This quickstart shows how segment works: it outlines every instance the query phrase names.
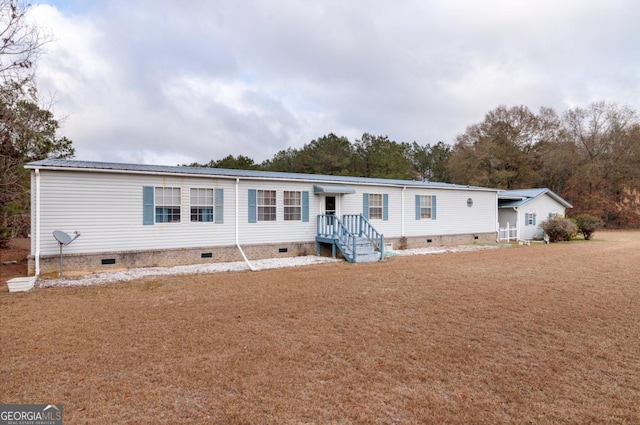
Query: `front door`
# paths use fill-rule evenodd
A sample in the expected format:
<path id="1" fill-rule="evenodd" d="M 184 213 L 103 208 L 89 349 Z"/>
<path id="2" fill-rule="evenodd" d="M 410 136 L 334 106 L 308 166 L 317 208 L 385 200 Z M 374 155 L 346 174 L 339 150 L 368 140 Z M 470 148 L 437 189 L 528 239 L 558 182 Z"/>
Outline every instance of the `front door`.
<path id="1" fill-rule="evenodd" d="M 326 196 L 325 199 L 325 214 L 328 215 L 335 215 L 336 213 L 336 200 L 335 196 Z"/>

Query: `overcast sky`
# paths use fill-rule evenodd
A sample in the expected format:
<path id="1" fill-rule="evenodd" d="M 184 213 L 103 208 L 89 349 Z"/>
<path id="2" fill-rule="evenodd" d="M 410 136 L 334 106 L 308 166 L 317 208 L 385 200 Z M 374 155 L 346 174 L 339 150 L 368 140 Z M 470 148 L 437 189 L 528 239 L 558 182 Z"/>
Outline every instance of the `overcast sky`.
<path id="1" fill-rule="evenodd" d="M 635 0 L 406 0 L 392 1 L 299 0 L 45 0 L 32 10 L 32 17 L 55 38 L 38 64 L 37 77 L 42 96 L 53 97 L 55 115 L 64 118 L 61 133 L 73 141 L 77 159 L 175 165 L 242 154 L 260 162 L 289 147 L 299 148 L 317 138 L 332 132 L 353 142 L 363 134 L 385 135 L 398 142 L 449 143 L 469 125 L 482 121 L 486 113 L 500 105 L 526 105 L 535 112 L 543 105 L 562 111 L 601 100 L 629 105 L 640 113 L 640 8 Z"/>

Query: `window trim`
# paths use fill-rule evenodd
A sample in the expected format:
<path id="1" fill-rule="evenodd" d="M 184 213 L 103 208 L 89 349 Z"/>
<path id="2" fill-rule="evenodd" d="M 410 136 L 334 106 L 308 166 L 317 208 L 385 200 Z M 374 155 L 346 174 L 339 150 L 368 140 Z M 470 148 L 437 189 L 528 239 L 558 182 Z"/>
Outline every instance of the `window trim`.
<path id="1" fill-rule="evenodd" d="M 284 221 L 303 221 L 303 191 L 287 190 L 283 190 L 283 205 Z M 293 201 L 297 201 L 297 204 L 286 203 L 293 200 Z M 286 196 L 292 194 L 296 194 L 294 198 Z"/>
<path id="2" fill-rule="evenodd" d="M 436 220 L 437 210 L 437 195 L 427 195 L 415 194 L 415 220 Z M 422 207 L 422 198 L 431 198 L 430 205 L 430 218 L 422 217 L 422 209 L 427 207 Z"/>
<path id="3" fill-rule="evenodd" d="M 277 190 L 272 190 L 258 189 L 256 193 L 256 218 L 258 222 L 266 222 L 277 221 Z M 264 197 L 268 193 L 273 195 L 268 198 Z M 263 203 L 268 199 L 270 203 Z"/>
<path id="4" fill-rule="evenodd" d="M 368 220 L 373 220 L 388 221 L 389 207 L 388 209 L 389 197 L 388 193 L 363 193 L 363 210 L 362 215 Z M 381 196 L 382 206 L 382 216 L 379 218 L 371 218 L 370 195 L 376 195 Z M 373 206 L 377 209 L 381 207 Z"/>
<path id="5" fill-rule="evenodd" d="M 158 224 L 170 223 L 169 224 L 182 222 L 182 192 L 180 187 L 166 186 L 154 186 L 154 222 Z M 172 192 L 169 197 L 171 202 L 165 202 L 167 190 Z M 178 203 L 176 205 L 174 197 L 177 191 L 177 199 Z M 158 220 L 159 217 L 166 217 L 168 220 Z M 162 191 L 162 197 L 159 197 L 158 191 Z M 168 211 L 162 212 L 163 209 Z"/>
<path id="6" fill-rule="evenodd" d="M 189 201 L 190 223 L 212 223 L 216 221 L 215 215 L 216 211 L 215 193 L 213 188 L 199 187 L 191 187 L 189 190 Z M 204 220 L 204 209 L 207 209 L 209 214 L 209 220 Z M 201 198 L 200 192 L 204 192 L 204 203 L 200 202 Z M 211 204 L 206 203 L 209 199 L 209 193 L 210 193 Z M 194 221 L 194 208 L 198 210 L 195 214 L 196 218 Z M 196 192 L 195 200 L 198 202 L 194 202 L 194 198 L 193 194 L 195 190 Z"/>

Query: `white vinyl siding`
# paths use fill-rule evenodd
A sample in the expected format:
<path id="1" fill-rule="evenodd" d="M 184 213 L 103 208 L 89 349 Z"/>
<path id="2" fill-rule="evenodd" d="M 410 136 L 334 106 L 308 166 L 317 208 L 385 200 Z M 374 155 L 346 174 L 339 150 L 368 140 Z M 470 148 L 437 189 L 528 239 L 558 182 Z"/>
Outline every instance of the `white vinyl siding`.
<path id="1" fill-rule="evenodd" d="M 54 255 L 60 252 L 57 243 L 51 235 L 54 230 L 61 230 L 71 234 L 75 229 L 83 235 L 65 248 L 65 253 L 80 253 L 113 252 L 135 250 L 184 248 L 199 246 L 227 246 L 235 244 L 235 210 L 232 205 L 224 210 L 220 209 L 220 215 L 213 214 L 217 223 L 220 218 L 220 224 L 191 223 L 189 215 L 189 195 L 191 187 L 213 187 L 220 192 L 225 188 L 225 193 L 234 193 L 234 181 L 208 178 L 192 178 L 100 172 L 53 171 L 41 169 L 41 255 Z M 155 209 L 153 202 L 155 188 L 163 185 L 181 189 L 181 222 L 155 224 Z M 143 194 L 145 186 L 151 188 L 151 225 L 144 225 L 143 218 L 144 203 Z"/>
<path id="2" fill-rule="evenodd" d="M 117 173 L 106 171 L 72 171 L 50 170 L 43 168 L 41 172 L 41 255 L 56 255 L 60 252 L 57 243 L 51 235 L 55 229 L 71 233 L 76 230 L 83 235 L 64 249 L 69 254 L 219 246 L 233 246 L 237 242 L 243 246 L 287 242 L 314 242 L 316 234 L 316 216 L 322 213 L 325 197 L 313 194 L 313 182 L 284 181 L 191 176 Z M 496 232 L 496 192 L 458 189 L 401 187 L 370 184 L 362 185 L 349 183 L 356 193 L 335 196 L 339 214 L 364 214 L 363 201 L 370 193 L 382 194 L 383 218 L 373 223 L 374 227 L 388 238 L 436 235 Z M 155 224 L 154 189 L 159 187 L 180 188 L 180 222 Z M 214 222 L 191 222 L 191 188 L 214 188 Z M 275 220 L 252 223 L 249 205 L 252 191 L 257 196 L 258 191 L 275 191 L 275 209 Z M 437 220 L 415 220 L 415 195 L 437 197 Z M 285 220 L 285 192 L 301 192 L 301 220 Z M 145 188 L 151 188 L 150 202 L 152 223 L 145 225 Z M 469 208 L 466 203 L 468 197 L 474 200 L 473 207 Z M 238 231 L 236 239 L 236 213 L 238 218 Z M 223 190 L 225 196 L 223 209 L 222 196 Z M 218 192 L 221 200 L 218 204 Z"/>

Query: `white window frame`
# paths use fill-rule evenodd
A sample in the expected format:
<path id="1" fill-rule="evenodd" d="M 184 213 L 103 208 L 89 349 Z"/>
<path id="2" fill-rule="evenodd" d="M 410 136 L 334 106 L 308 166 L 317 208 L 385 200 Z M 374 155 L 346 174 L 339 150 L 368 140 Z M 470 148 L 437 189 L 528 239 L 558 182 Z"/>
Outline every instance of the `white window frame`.
<path id="1" fill-rule="evenodd" d="M 528 226 L 533 226 L 536 221 L 536 213 L 534 212 L 529 212 L 528 215 L 528 220 L 526 224 Z"/>
<path id="2" fill-rule="evenodd" d="M 190 188 L 190 222 L 205 222 L 207 223 L 215 221 L 215 203 L 214 188 L 201 188 Z"/>
<path id="3" fill-rule="evenodd" d="M 283 191 L 284 209 L 284 221 L 302 221 L 302 191 Z"/>
<path id="4" fill-rule="evenodd" d="M 432 199 L 433 199 L 432 195 L 420 195 L 419 200 L 420 198 L 420 219 L 432 219 Z"/>
<path id="5" fill-rule="evenodd" d="M 383 220 L 384 209 L 383 198 L 383 194 L 379 193 L 371 194 L 370 192 L 369 197 L 369 206 L 368 204 L 369 212 L 369 220 Z"/>
<path id="6" fill-rule="evenodd" d="M 257 212 L 257 216 L 256 214 L 257 221 L 277 221 L 277 192 L 274 190 L 257 190 L 256 196 Z"/>
<path id="7" fill-rule="evenodd" d="M 181 223 L 181 189 L 178 187 L 154 187 L 154 219 L 156 223 Z"/>

